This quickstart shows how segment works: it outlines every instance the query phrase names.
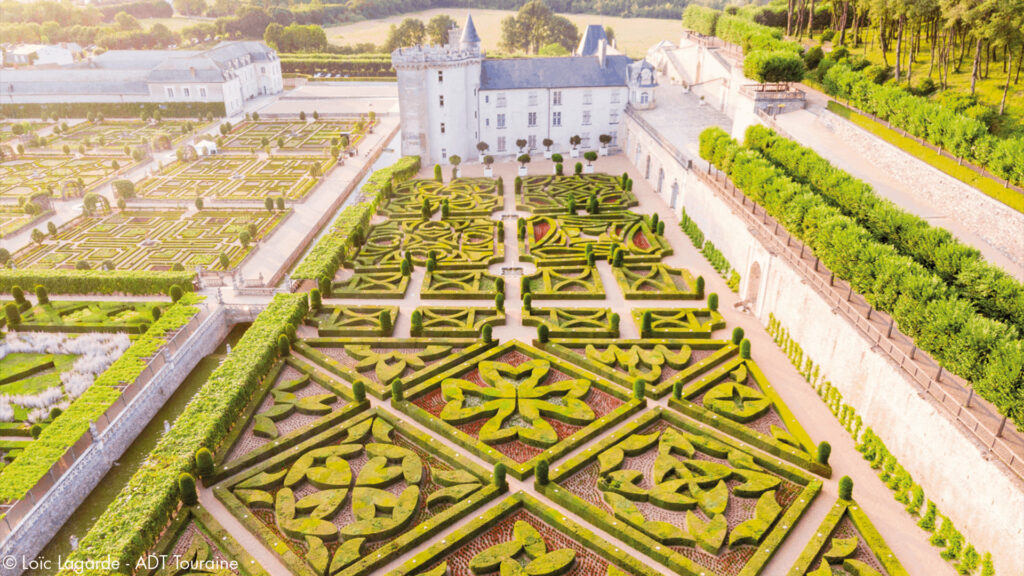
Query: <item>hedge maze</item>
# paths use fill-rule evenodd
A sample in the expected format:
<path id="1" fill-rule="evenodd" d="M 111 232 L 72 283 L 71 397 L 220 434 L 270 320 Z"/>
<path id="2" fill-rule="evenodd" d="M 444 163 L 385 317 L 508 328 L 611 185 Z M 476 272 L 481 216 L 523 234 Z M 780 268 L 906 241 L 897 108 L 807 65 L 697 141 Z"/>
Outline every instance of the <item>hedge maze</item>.
<path id="1" fill-rule="evenodd" d="M 493 300 L 498 293 L 504 293 L 505 282 L 503 278 L 497 277 L 483 270 L 433 270 L 426 273 L 420 293 L 422 299 L 472 299 Z"/>
<path id="2" fill-rule="evenodd" d="M 219 257 L 223 253 L 228 259 L 230 268 L 237 266 L 252 249 L 252 245 L 243 245 L 239 238 L 242 232 L 249 232 L 253 243 L 268 235 L 283 218 L 283 214 L 261 211 L 203 210 L 189 216 L 182 210 L 155 210 L 131 209 L 104 216 L 86 216 L 60 228 L 56 236 L 29 246 L 13 255 L 18 268 L 73 269 L 83 260 L 92 268 L 107 267 L 120 270 L 169 271 L 177 264 L 190 271 L 200 267 L 208 269 L 223 269 Z"/>
<path id="3" fill-rule="evenodd" d="M 342 136 L 347 136 L 351 145 L 355 145 L 363 138 L 363 133 L 358 130 L 356 121 L 246 121 L 232 127 L 225 140 L 223 149 L 234 152 L 246 152 L 264 147 L 265 143 L 282 151 L 309 153 L 328 153 L 332 146 L 337 146 Z M 280 141 L 284 146 L 277 146 Z"/>
<path id="4" fill-rule="evenodd" d="M 163 303 L 64 301 L 52 301 L 44 304 L 38 304 L 21 311 L 21 321 L 15 326 L 7 326 L 12 329 L 34 331 L 78 333 L 83 332 L 116 332 L 143 333 L 160 313 L 154 311 L 164 305 Z M 5 326 L 8 322 L 6 318 L 0 318 L 0 326 Z"/>
<path id="5" fill-rule="evenodd" d="M 99 156 L 77 157 L 35 155 L 26 155 L 0 162 L 0 196 L 27 196 L 37 192 L 47 192 L 55 196 L 80 196 L 113 175 L 119 170 L 116 166 L 125 167 L 133 163 L 131 159 L 124 156 Z"/>
<path id="6" fill-rule="evenodd" d="M 522 278 L 522 292 L 531 294 L 534 299 L 594 299 L 603 300 L 605 295 L 603 286 L 596 268 L 589 266 L 578 267 L 558 266 L 559 267 L 540 268 L 535 274 Z"/>
<path id="7" fill-rule="evenodd" d="M 214 198 L 228 200 L 249 200 L 262 202 L 268 197 L 281 197 L 291 200 L 302 200 L 320 180 L 310 173 L 325 174 L 336 161 L 330 158 L 314 156 L 273 156 L 269 157 L 216 155 L 202 157 L 193 161 L 182 160 L 171 164 L 161 170 L 158 174 L 139 183 L 137 187 L 137 194 L 143 198 L 164 199 L 177 199 Z"/>
<path id="8" fill-rule="evenodd" d="M 158 122 L 144 122 L 140 120 L 105 120 L 101 122 L 83 122 L 71 127 L 49 142 L 47 146 L 58 151 L 66 145 L 76 150 L 81 146 L 91 151 L 119 152 L 125 146 L 147 148 L 155 150 L 168 150 L 182 140 L 189 133 L 188 128 L 193 122 L 185 120 L 162 120 Z"/>
<path id="9" fill-rule="evenodd" d="M 411 180 L 394 186 L 380 210 L 381 214 L 397 219 L 422 218 L 425 204 L 428 215 L 444 211 L 452 218 L 489 218 L 491 213 L 502 209 L 504 200 L 495 180 L 488 178 L 459 178 L 446 184 L 431 180 Z"/>
<path id="10" fill-rule="evenodd" d="M 438 267 L 446 269 L 477 269 L 502 260 L 504 256 L 504 244 L 498 240 L 498 222 L 484 219 L 466 219 L 462 220 L 390 220 L 374 227 L 353 263 L 356 271 L 398 270 L 407 253 L 412 264 L 424 267 L 432 254 Z"/>
<path id="11" fill-rule="evenodd" d="M 535 263 L 539 266 L 580 265 L 587 263 L 589 253 L 598 259 L 607 259 L 613 248 L 623 253 L 623 261 L 627 263 L 657 263 L 661 258 L 672 254 L 672 248 L 664 238 L 651 229 L 650 220 L 640 215 L 622 211 L 591 215 L 533 216 L 526 220 L 519 244 L 521 260 Z"/>
<path id="12" fill-rule="evenodd" d="M 688 270 L 669 267 L 661 263 L 654 264 L 625 264 L 620 267 L 613 268 L 613 273 L 626 299 L 703 299 L 703 294 L 698 291 L 696 280 Z"/>
<path id="13" fill-rule="evenodd" d="M 517 208 L 530 211 L 534 214 L 545 215 L 566 214 L 570 203 L 581 210 L 587 209 L 592 197 L 596 199 L 600 210 L 623 210 L 636 205 L 638 201 L 631 191 L 623 187 L 621 179 L 605 174 L 588 174 L 571 177 L 555 176 L 528 176 L 522 179 L 522 185 L 516 196 Z"/>
<path id="14" fill-rule="evenodd" d="M 397 318 L 398 310 L 397 306 L 324 306 L 312 312 L 305 322 L 309 325 L 316 327 L 320 336 L 337 336 L 360 335 L 389 336 L 393 333 L 394 322 Z"/>

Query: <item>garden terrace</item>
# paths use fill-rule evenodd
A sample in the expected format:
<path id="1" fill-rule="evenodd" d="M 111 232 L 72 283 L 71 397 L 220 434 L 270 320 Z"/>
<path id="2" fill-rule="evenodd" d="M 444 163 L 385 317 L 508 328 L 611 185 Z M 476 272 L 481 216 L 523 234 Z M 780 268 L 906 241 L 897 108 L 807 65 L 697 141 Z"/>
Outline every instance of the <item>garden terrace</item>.
<path id="1" fill-rule="evenodd" d="M 0 205 L 0 238 L 13 234 L 38 220 L 53 213 L 49 210 L 36 214 L 28 214 L 23 207 L 12 205 Z"/>
<path id="2" fill-rule="evenodd" d="M 501 223 L 483 219 L 463 220 L 389 220 L 373 227 L 366 241 L 355 257 L 353 264 L 357 272 L 368 271 L 398 270 L 405 254 L 409 254 L 413 265 L 424 266 L 432 252 L 435 256 L 438 267 L 445 269 L 468 269 L 481 268 L 500 261 L 504 258 L 504 243 L 499 241 L 497 231 Z"/>
<path id="3" fill-rule="evenodd" d="M 202 157 L 193 161 L 182 160 L 171 164 L 164 168 L 155 176 L 143 180 L 137 187 L 137 193 L 140 197 L 156 199 L 178 199 L 213 198 L 225 200 L 247 200 L 263 202 L 269 197 L 280 197 L 294 201 L 302 200 L 320 180 L 320 175 L 325 174 L 336 162 L 334 158 L 307 156 L 271 156 L 267 157 L 215 155 Z"/>
<path id="4" fill-rule="evenodd" d="M 504 200 L 498 188 L 497 180 L 486 178 L 458 178 L 447 183 L 442 183 L 435 180 L 410 180 L 394 186 L 390 194 L 386 194 L 386 200 L 379 209 L 380 214 L 397 219 L 422 218 L 424 204 L 426 201 L 430 215 L 445 210 L 450 218 L 489 218 L 492 213 L 502 209 Z M 447 204 L 448 208 L 444 209 L 443 204 Z"/>
<path id="5" fill-rule="evenodd" d="M 637 200 L 631 191 L 623 187 L 623 180 L 607 174 L 582 174 L 574 176 L 529 176 L 522 178 L 522 186 L 516 198 L 517 209 L 529 211 L 536 215 L 552 215 L 565 214 L 571 200 L 579 210 L 587 209 L 591 196 L 595 196 L 600 210 L 622 210 L 637 205 Z"/>
<path id="6" fill-rule="evenodd" d="M 13 255 L 17 268 L 74 269 L 78 262 L 85 261 L 95 269 L 107 261 L 113 269 L 132 270 L 169 271 L 177 263 L 189 271 L 198 268 L 221 269 L 219 254 L 227 255 L 230 269 L 237 266 L 252 249 L 254 245 L 243 246 L 239 238 L 242 232 L 249 234 L 253 243 L 268 235 L 287 214 L 256 211 L 205 210 L 190 214 L 182 210 L 125 210 L 102 216 L 85 216 L 61 227 L 55 237 L 45 239 L 42 243 L 31 245 Z"/>
<path id="7" fill-rule="evenodd" d="M 697 574 L 703 571 L 724 576 L 757 574 L 821 489 L 821 482 L 803 471 L 748 451 L 740 444 L 715 431 L 696 426 L 673 413 L 657 407 L 604 438 L 586 452 L 573 457 L 552 470 L 549 484 L 538 485 L 538 489 L 551 499 L 621 539 L 647 551 L 649 555 L 682 574 Z"/>
<path id="8" fill-rule="evenodd" d="M 55 196 L 80 196 L 132 164 L 131 158 L 124 156 L 96 156 L 70 157 L 34 155 L 25 155 L 0 162 L 0 195 L 8 197 L 27 196 L 37 192 L 47 192 Z"/>
<path id="9" fill-rule="evenodd" d="M 396 406 L 424 425 L 464 447 L 489 462 L 505 464 L 511 474 L 519 478 L 528 476 L 539 459 L 555 460 L 642 407 L 642 402 L 631 398 L 619 388 L 592 376 L 573 365 L 534 347 L 515 341 L 492 348 L 411 388 Z"/>
<path id="10" fill-rule="evenodd" d="M 282 562 L 297 575 L 323 574 L 330 565 L 335 573 L 349 575 L 365 573 L 425 540 L 435 531 L 486 503 L 498 492 L 486 471 L 465 461 L 427 435 L 382 411 L 370 411 L 295 445 L 292 450 L 266 453 L 262 462 L 218 484 L 213 491 L 239 521 L 277 552 Z"/>
<path id="11" fill-rule="evenodd" d="M 671 246 L 651 229 L 649 220 L 641 215 L 628 212 L 611 212 L 594 215 L 535 216 L 526 219 L 524 235 L 519 239 L 520 259 L 527 262 L 533 262 L 540 266 L 582 265 L 587 263 L 587 253 L 592 252 L 597 259 L 607 259 L 612 249 L 624 251 L 624 261 L 630 263 L 655 263 L 672 253 Z"/>
<path id="12" fill-rule="evenodd" d="M 126 146 L 151 150 L 169 150 L 191 133 L 193 128 L 202 129 L 201 123 L 197 126 L 195 122 L 184 120 L 165 120 L 144 122 L 140 120 L 105 120 L 101 122 L 83 122 L 69 128 L 54 137 L 48 139 L 47 147 L 52 150 L 60 150 L 66 145 L 76 152 L 82 145 L 89 153 L 119 153 Z"/>
<path id="13" fill-rule="evenodd" d="M 365 126 L 360 130 L 359 121 L 246 121 L 232 127 L 231 131 L 225 136 L 224 149 L 232 152 L 249 151 L 269 145 L 281 151 L 328 154 L 333 146 L 338 146 L 342 136 L 349 136 L 349 146 L 357 146 L 362 139 Z M 283 142 L 283 147 L 278 145 L 279 139 Z"/>
<path id="14" fill-rule="evenodd" d="M 87 332 L 122 332 L 137 334 L 144 332 L 160 313 L 157 309 L 163 309 L 167 303 L 93 301 L 51 301 L 43 304 L 37 304 L 21 311 L 21 321 L 15 326 L 8 326 L 11 330 L 25 331 L 66 332 L 70 333 Z M 7 318 L 0 318 L 0 326 L 6 326 Z"/>

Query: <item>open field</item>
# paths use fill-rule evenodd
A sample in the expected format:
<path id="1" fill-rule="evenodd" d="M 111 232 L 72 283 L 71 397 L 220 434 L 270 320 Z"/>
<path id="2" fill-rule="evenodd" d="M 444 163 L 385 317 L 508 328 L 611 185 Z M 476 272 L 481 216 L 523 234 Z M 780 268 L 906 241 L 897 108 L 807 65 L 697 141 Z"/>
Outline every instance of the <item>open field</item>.
<path id="1" fill-rule="evenodd" d="M 500 23 L 503 18 L 514 14 L 514 11 L 453 8 L 444 8 L 404 14 L 376 20 L 372 20 L 326 28 L 329 42 L 336 44 L 353 44 L 367 42 L 380 44 L 386 41 L 389 25 L 399 23 L 406 18 L 418 18 L 425 22 L 437 14 L 447 14 L 461 24 L 470 11 L 485 50 L 497 50 L 501 38 Z M 681 23 L 677 20 L 642 18 L 626 18 L 581 14 L 565 14 L 582 32 L 588 24 L 599 24 L 613 27 L 619 48 L 634 58 L 642 57 L 651 45 L 661 40 L 677 41 L 681 31 Z"/>

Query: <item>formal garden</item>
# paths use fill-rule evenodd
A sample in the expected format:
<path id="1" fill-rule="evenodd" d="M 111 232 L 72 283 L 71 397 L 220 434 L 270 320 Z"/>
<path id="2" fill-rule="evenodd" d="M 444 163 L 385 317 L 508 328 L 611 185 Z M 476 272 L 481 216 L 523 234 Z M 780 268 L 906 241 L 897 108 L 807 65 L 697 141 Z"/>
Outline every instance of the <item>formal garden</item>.
<path id="1" fill-rule="evenodd" d="M 29 196 L 35 193 L 44 192 L 55 197 L 78 197 L 135 163 L 131 157 L 120 155 L 100 155 L 79 157 L 68 155 L 35 155 L 29 154 L 6 159 L 0 163 L 0 195 L 11 197 Z"/>
<path id="2" fill-rule="evenodd" d="M 118 154 L 127 147 L 134 149 L 138 148 L 159 151 L 171 149 L 194 131 L 203 127 L 202 123 L 189 120 L 119 120 L 85 121 L 70 127 L 67 122 L 61 122 L 55 127 L 54 135 L 46 141 L 46 148 L 55 151 L 69 150 L 93 154 Z"/>
<path id="3" fill-rule="evenodd" d="M 238 265 L 254 248 L 254 244 L 266 236 L 283 220 L 288 212 L 207 210 L 190 213 L 180 209 L 168 210 L 129 209 L 116 211 L 107 215 L 83 216 L 57 229 L 55 234 L 40 235 L 36 241 L 13 255 L 13 263 L 18 269 L 111 270 L 143 270 L 159 272 L 177 270 L 195 271 L 199 267 L 210 270 L 228 270 Z"/>
<path id="4" fill-rule="evenodd" d="M 279 198 L 295 201 L 303 199 L 335 163 L 334 159 L 323 156 L 277 156 L 261 157 L 249 155 L 216 155 L 199 157 L 193 160 L 183 159 L 165 166 L 154 176 L 145 179 L 136 186 L 136 194 L 142 198 L 183 200 L 192 201 L 198 198 L 213 198 L 227 200 L 248 200 L 265 202 L 268 198 L 275 201 Z"/>
<path id="5" fill-rule="evenodd" d="M 275 121 L 259 120 L 257 115 L 257 120 L 249 120 L 233 126 L 224 134 L 223 149 L 232 152 L 246 152 L 271 146 L 281 152 L 295 152 L 313 154 L 327 154 L 333 149 L 345 149 L 359 144 L 367 129 L 371 127 L 368 119 L 359 118 L 352 120 L 322 120 L 318 119 L 308 122 L 304 120 Z"/>
<path id="6" fill-rule="evenodd" d="M 758 363 L 759 355 L 700 275 L 664 260 L 675 252 L 658 215 L 639 212 L 626 175 L 550 176 L 511 183 L 520 218 L 503 218 L 505 183 L 491 179 L 417 180 L 418 159 L 404 160 L 371 176 L 362 191 L 364 202 L 348 207 L 298 267 L 299 291 L 274 295 L 71 555 L 79 559 L 108 557 L 131 563 L 142 554 L 173 552 L 195 560 L 236 560 L 235 574 L 263 575 L 268 554 L 291 573 L 312 576 L 624 575 L 745 576 L 774 573 L 767 568 L 832 476 L 829 442 L 804 427 Z M 225 254 L 233 264 L 246 253 L 237 236 L 254 224 L 253 242 L 276 224 L 280 215 L 201 210 L 197 213 L 131 211 L 106 215 L 64 231 L 14 258 L 18 268 L 96 260 L 97 235 L 113 232 L 127 248 L 107 256 L 116 269 L 164 270 L 163 265 L 207 266 L 206 255 Z M 853 497 L 851 479 L 841 479 L 836 504 L 809 541 L 788 544 L 804 551 L 788 573 L 797 576 L 908 574 Z M 91 338 L 147 337 L 168 315 L 156 311 L 167 304 L 55 300 L 32 304 L 13 303 L 16 325 L 47 338 L 80 330 Z M 0 383 L 0 399 L 11 404 L 13 426 L 40 426 L 45 439 L 53 411 L 30 421 L 25 406 L 8 400 L 7 388 L 28 394 L 38 382 L 58 382 L 75 359 L 63 350 L 32 350 L 36 356 L 6 356 L 22 377 Z M 136 247 L 142 237 L 166 243 L 188 237 L 188 256 L 162 260 L 161 247 Z M 20 444 L 3 453 L 16 466 Z"/>

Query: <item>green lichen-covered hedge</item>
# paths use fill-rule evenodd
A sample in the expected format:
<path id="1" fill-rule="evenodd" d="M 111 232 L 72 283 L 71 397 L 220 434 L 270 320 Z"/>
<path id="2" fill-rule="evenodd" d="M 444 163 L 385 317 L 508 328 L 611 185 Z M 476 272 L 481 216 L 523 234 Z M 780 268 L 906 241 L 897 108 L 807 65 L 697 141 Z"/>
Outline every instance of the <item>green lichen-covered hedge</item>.
<path id="1" fill-rule="evenodd" d="M 321 278 L 333 278 L 341 264 L 356 247 L 356 241 L 365 239 L 371 217 L 384 197 L 385 191 L 395 184 L 412 178 L 420 168 L 420 158 L 416 156 L 404 157 L 391 166 L 374 172 L 359 192 L 368 200 L 345 209 L 335 222 L 330 230 L 312 249 L 291 274 L 291 278 L 305 280 L 317 280 Z"/>
<path id="2" fill-rule="evenodd" d="M 279 336 L 299 323 L 307 311 L 307 296 L 278 294 L 250 327 L 229 356 L 213 373 L 133 476 L 121 492 L 82 540 L 80 546 L 70 557 L 75 560 L 116 560 L 123 566 L 133 566 L 136 559 L 152 546 L 178 506 L 177 478 L 183 472 L 194 472 L 193 454 L 200 448 L 215 449 L 227 435 L 264 376 L 272 366 L 278 354 L 277 341 Z M 61 574 L 70 576 L 73 572 L 66 570 Z"/>
<path id="3" fill-rule="evenodd" d="M 167 294 L 172 286 L 178 286 L 185 291 L 192 291 L 194 274 L 189 272 L 120 271 L 88 270 L 84 271 L 74 270 L 6 269 L 0 268 L 0 293 L 10 293 L 13 287 L 19 286 L 26 290 L 31 290 L 38 286 L 43 286 L 49 294 L 123 294 L 144 295 Z"/>
<path id="4" fill-rule="evenodd" d="M 204 298 L 193 294 L 186 294 L 143 334 L 104 372 L 97 377 L 92 385 L 62 413 L 9 465 L 0 472 L 0 502 L 9 502 L 23 498 L 64 454 L 73 445 L 89 430 L 89 425 L 105 412 L 121 395 L 121 387 L 134 382 L 146 368 L 148 359 L 156 355 L 167 341 L 167 335 L 186 325 L 199 310 L 196 305 Z"/>
<path id="5" fill-rule="evenodd" d="M 177 572 L 177 564 L 201 566 L 203 562 L 218 560 L 222 558 L 238 563 L 237 575 L 242 576 L 268 576 L 268 572 L 220 525 L 206 509 L 200 506 L 184 507 L 176 517 L 155 547 L 154 553 L 170 558 L 178 551 L 179 557 L 176 563 L 169 561 L 159 568 L 139 570 L 138 576 L 174 576 Z M 183 542 L 182 538 L 190 538 L 187 542 Z"/>

